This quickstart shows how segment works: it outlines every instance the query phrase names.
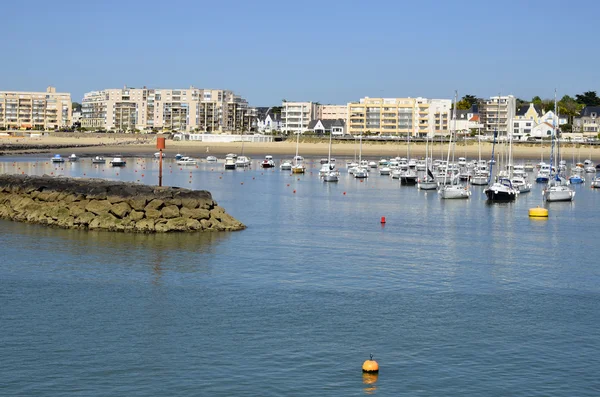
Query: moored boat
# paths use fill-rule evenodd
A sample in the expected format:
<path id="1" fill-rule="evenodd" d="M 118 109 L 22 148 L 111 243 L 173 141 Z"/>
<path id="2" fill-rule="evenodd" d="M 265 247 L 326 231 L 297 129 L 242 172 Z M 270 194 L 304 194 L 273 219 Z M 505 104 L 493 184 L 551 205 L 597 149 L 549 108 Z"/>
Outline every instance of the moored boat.
<path id="1" fill-rule="evenodd" d="M 105 164 L 106 161 L 104 157 L 99 156 L 95 156 L 92 160 L 92 163 L 95 164 Z"/>
<path id="2" fill-rule="evenodd" d="M 114 167 L 119 167 L 124 166 L 126 165 L 126 161 L 124 158 L 120 157 L 115 157 L 110 161 L 110 165 Z"/>
<path id="3" fill-rule="evenodd" d="M 54 163 L 64 163 L 65 160 L 64 159 L 60 154 L 56 154 L 51 158 L 51 162 Z"/>

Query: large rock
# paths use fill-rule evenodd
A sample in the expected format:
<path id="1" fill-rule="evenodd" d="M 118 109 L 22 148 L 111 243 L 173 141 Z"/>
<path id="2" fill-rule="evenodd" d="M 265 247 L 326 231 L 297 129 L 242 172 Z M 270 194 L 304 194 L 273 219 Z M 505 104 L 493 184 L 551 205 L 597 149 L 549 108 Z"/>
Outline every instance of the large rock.
<path id="1" fill-rule="evenodd" d="M 120 203 L 114 204 L 110 207 L 110 212 L 119 218 L 124 218 L 130 213 L 131 209 L 131 208 L 127 202 L 118 202 Z"/>
<path id="2" fill-rule="evenodd" d="M 144 210 L 147 211 L 150 209 L 153 210 L 158 210 L 163 207 L 164 203 L 164 201 L 159 199 L 153 199 L 145 206 Z"/>
<path id="3" fill-rule="evenodd" d="M 151 219 L 143 219 L 135 223 L 135 230 L 139 232 L 154 232 L 155 230 L 154 221 Z"/>
<path id="4" fill-rule="evenodd" d="M 104 213 L 95 217 L 88 225 L 89 229 L 115 230 L 117 229 L 117 225 L 121 221 L 113 215 L 108 213 Z"/>
<path id="5" fill-rule="evenodd" d="M 181 216 L 187 218 L 191 218 L 199 220 L 204 219 L 209 219 L 210 217 L 210 213 L 208 210 L 204 209 L 197 208 L 193 209 L 190 209 L 183 207 L 180 211 Z"/>
<path id="6" fill-rule="evenodd" d="M 161 213 L 159 210 L 153 209 L 149 209 L 145 211 L 145 217 L 148 219 L 157 219 L 161 217 Z"/>
<path id="7" fill-rule="evenodd" d="M 177 218 L 181 215 L 180 214 L 179 208 L 175 205 L 170 205 L 163 208 L 162 208 L 161 212 L 162 218 L 169 219 L 173 218 Z"/>
<path id="8" fill-rule="evenodd" d="M 134 222 L 136 222 L 144 218 L 144 213 L 145 212 L 141 211 L 132 210 L 129 215 L 129 219 Z"/>
<path id="9" fill-rule="evenodd" d="M 108 213 L 111 209 L 111 204 L 106 200 L 96 200 L 94 199 L 89 202 L 85 207 L 86 211 L 91 212 L 97 215 L 104 214 Z"/>
<path id="10" fill-rule="evenodd" d="M 137 211 L 143 211 L 145 208 L 147 203 L 147 199 L 144 197 L 136 197 L 128 199 L 128 202 L 132 209 L 133 209 Z"/>

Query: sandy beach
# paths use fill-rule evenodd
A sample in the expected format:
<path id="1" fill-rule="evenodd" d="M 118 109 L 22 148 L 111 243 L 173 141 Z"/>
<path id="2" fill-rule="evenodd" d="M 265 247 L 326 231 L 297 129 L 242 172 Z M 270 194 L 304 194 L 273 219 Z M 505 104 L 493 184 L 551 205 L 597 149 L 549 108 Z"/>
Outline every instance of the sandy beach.
<path id="1" fill-rule="evenodd" d="M 58 137 L 50 136 L 31 138 L 0 138 L 2 155 L 39 155 L 44 153 L 66 155 L 74 153 L 80 156 L 109 155 L 136 156 L 152 156 L 156 151 L 156 136 L 114 137 L 91 137 L 80 134 L 67 137 Z M 165 154 L 170 157 L 178 153 L 196 157 L 204 157 L 208 155 L 222 156 L 228 153 L 242 154 L 242 143 L 207 143 L 192 141 L 179 141 L 167 140 Z M 259 157 L 269 154 L 280 158 L 293 157 L 296 150 L 295 141 L 256 143 L 244 143 L 243 153 L 250 156 Z M 400 157 L 407 157 L 407 143 L 387 142 L 362 142 L 362 157 L 372 159 Z M 548 159 L 550 152 L 549 143 L 537 144 L 513 144 L 513 154 L 515 159 Z M 585 145 L 563 144 L 561 148 L 563 158 L 568 160 L 574 158 L 582 161 L 587 158 L 596 159 L 600 158 L 600 147 L 592 147 Z M 313 138 L 299 144 L 299 154 L 305 157 L 327 157 L 329 144 L 325 141 L 316 142 Z M 358 156 L 358 145 L 351 141 L 345 141 L 332 144 L 332 157 L 351 157 Z M 455 157 L 478 158 L 478 143 L 472 141 L 465 144 L 461 142 L 456 145 Z M 433 151 L 435 158 L 446 158 L 448 151 L 448 144 L 435 143 Z M 420 157 L 425 156 L 425 144 L 420 142 L 410 144 L 411 156 Z M 486 142 L 481 144 L 481 156 L 485 159 L 491 158 L 492 143 Z M 496 155 L 502 150 L 503 145 L 496 145 Z"/>

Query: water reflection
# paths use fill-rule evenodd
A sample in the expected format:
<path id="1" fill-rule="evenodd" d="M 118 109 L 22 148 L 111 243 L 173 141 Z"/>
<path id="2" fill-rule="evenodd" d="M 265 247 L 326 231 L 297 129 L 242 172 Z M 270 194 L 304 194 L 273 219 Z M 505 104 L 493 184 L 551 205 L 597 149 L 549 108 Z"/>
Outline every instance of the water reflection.
<path id="1" fill-rule="evenodd" d="M 365 385 L 364 390 L 365 394 L 371 395 L 375 393 L 377 389 L 376 383 L 378 380 L 378 373 L 363 373 L 363 384 Z"/>

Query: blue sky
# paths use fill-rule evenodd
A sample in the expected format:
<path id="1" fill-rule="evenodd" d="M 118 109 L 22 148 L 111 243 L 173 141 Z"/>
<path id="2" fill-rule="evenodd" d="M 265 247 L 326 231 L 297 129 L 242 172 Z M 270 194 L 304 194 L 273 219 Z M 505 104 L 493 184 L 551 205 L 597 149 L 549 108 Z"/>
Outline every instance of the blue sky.
<path id="1" fill-rule="evenodd" d="M 463 1 L 302 1 L 175 1 L 36 1 L 6 1 L 2 6 L 0 46 L 4 55 L 0 62 L 0 90 L 42 90 L 53 84 L 60 92 L 71 92 L 74 101 L 80 101 L 86 91 L 118 87 L 185 88 L 189 86 L 232 89 L 256 106 L 276 105 L 283 100 L 310 100 L 325 103 L 345 103 L 366 96 L 451 98 L 455 89 L 462 95 L 469 94 L 485 97 L 502 93 L 529 99 L 535 95 L 550 99 L 556 86 L 559 95 L 573 95 L 588 90 L 600 90 L 598 75 L 600 56 L 597 45 L 600 5 L 594 1 Z"/>

